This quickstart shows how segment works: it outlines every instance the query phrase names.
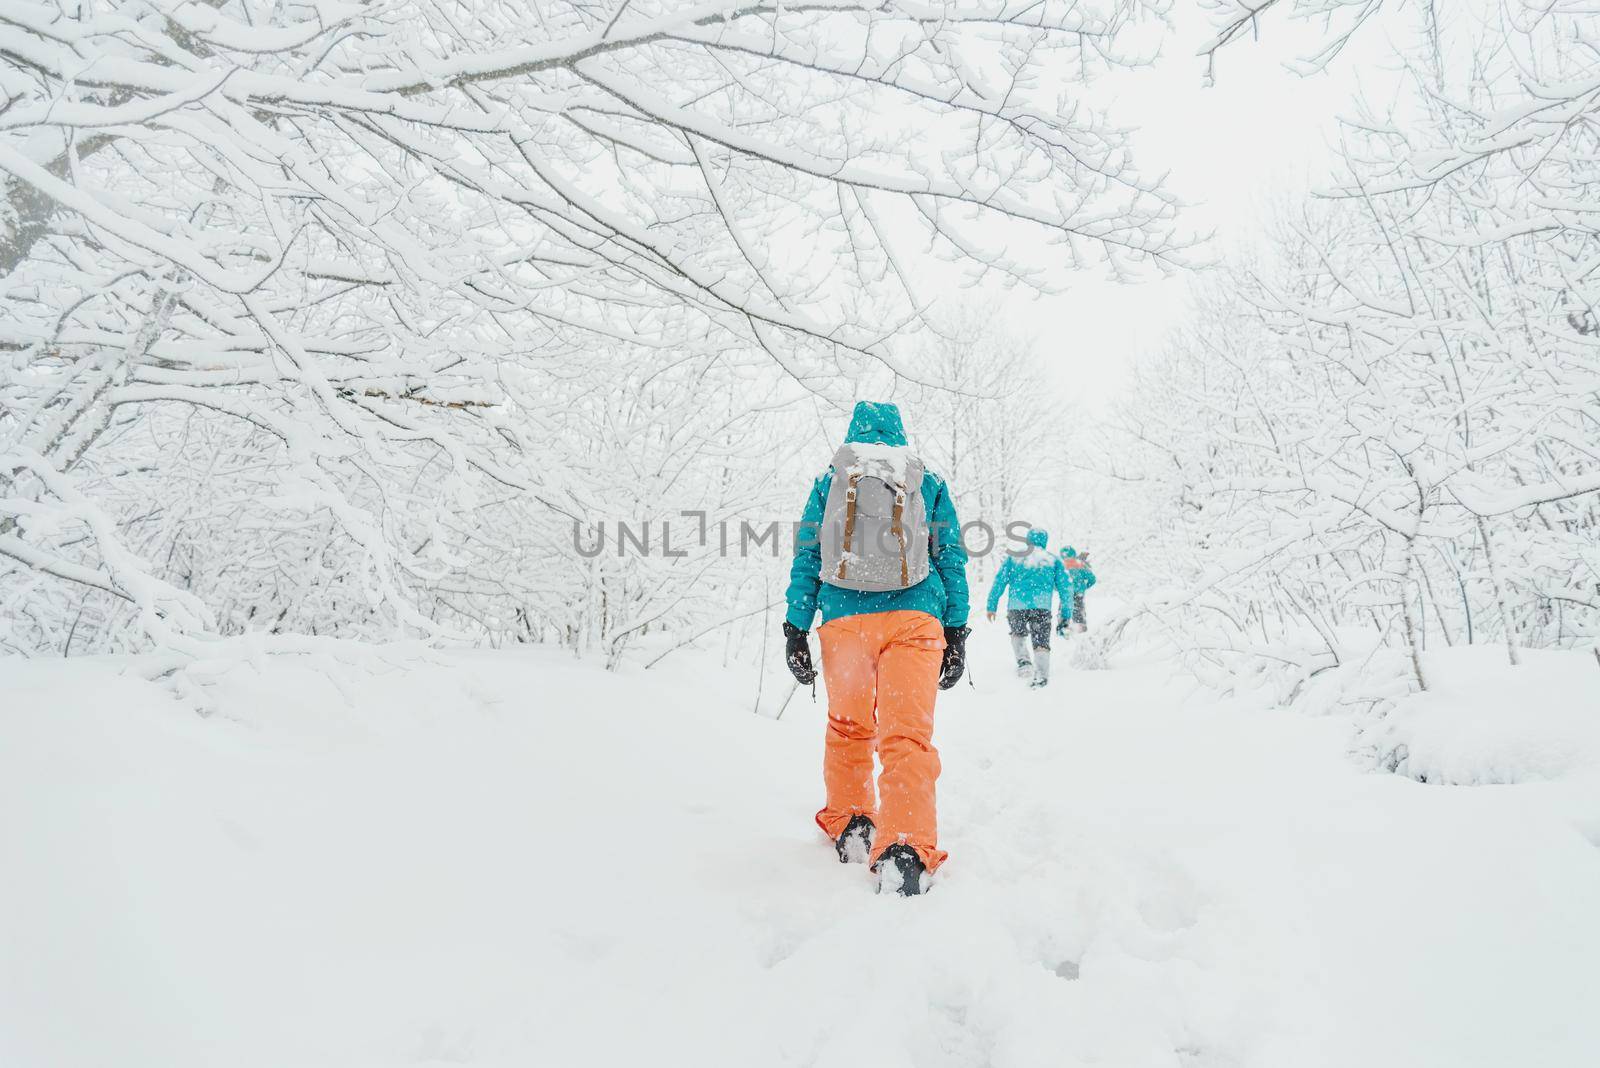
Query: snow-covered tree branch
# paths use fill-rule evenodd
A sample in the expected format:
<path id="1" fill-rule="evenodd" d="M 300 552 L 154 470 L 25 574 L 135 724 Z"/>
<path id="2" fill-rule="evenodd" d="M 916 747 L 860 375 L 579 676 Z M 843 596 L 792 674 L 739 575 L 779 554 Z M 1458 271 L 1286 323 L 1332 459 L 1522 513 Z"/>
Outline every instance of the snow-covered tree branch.
<path id="1" fill-rule="evenodd" d="M 457 633 L 425 604 L 446 569 L 439 531 L 493 499 L 514 499 L 552 518 L 604 515 L 608 501 L 574 475 L 591 450 L 549 433 L 578 379 L 670 367 L 686 354 L 720 367 L 709 381 L 753 383 L 763 412 L 811 395 L 839 401 L 863 360 L 921 382 L 897 335 L 927 308 L 914 259 L 931 254 L 1007 282 L 1051 286 L 1048 271 L 1100 263 L 1119 275 L 1183 262 L 1174 199 L 1131 165 L 1127 134 L 1074 101 L 1071 88 L 1105 70 L 1146 61 L 1125 32 L 1163 17 L 1160 0 L 1035 6 L 1003 2 L 399 3 L 15 0 L 0 7 L 0 163 L 7 199 L 0 225 L 0 400 L 0 587 L 28 604 L 8 648 L 55 651 L 92 633 L 96 649 L 154 640 L 198 651 L 192 638 L 246 627 L 388 635 Z M 334 590 L 338 604 L 313 624 L 302 613 Z M 606 371 L 579 357 L 596 350 L 617 361 Z M 1032 241 L 1042 256 L 1010 253 Z"/>

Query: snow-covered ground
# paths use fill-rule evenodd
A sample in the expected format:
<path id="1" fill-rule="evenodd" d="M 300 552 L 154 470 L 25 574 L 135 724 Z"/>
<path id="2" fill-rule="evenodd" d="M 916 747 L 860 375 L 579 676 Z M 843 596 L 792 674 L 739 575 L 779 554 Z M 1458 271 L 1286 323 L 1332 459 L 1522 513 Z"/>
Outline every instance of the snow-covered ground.
<path id="1" fill-rule="evenodd" d="M 1028 692 L 1008 673 L 1002 627 L 974 634 L 976 681 L 940 698 L 942 841 L 953 857 L 925 899 L 876 898 L 864 869 L 839 865 L 810 822 L 819 801 L 822 707 L 803 692 L 772 720 L 787 685 L 769 673 L 760 716 L 750 675 L 689 658 L 613 675 L 543 652 L 453 654 L 403 668 L 318 670 L 282 662 L 226 675 L 208 720 L 104 661 L 0 662 L 0 1065 L 31 1066 L 705 1065 L 930 1066 L 1591 1066 L 1600 1062 L 1600 782 L 1582 762 L 1550 782 L 1453 789 L 1362 770 L 1346 756 L 1348 723 L 1203 702 L 1151 667 L 1059 674 L 1048 691 Z"/>

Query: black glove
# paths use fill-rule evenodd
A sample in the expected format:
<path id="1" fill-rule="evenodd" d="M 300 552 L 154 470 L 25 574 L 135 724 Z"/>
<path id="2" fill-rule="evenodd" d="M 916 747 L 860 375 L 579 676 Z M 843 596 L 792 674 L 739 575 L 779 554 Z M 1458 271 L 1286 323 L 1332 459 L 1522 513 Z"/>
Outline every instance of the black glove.
<path id="1" fill-rule="evenodd" d="M 1069 615 L 1062 614 L 1059 619 L 1056 629 L 1056 634 L 1063 637 L 1067 636 L 1070 626 L 1071 619 Z"/>
<path id="2" fill-rule="evenodd" d="M 785 620 L 782 627 L 786 638 L 786 664 L 793 675 L 800 684 L 809 685 L 815 681 L 817 674 L 812 661 L 808 638 L 808 631 L 802 630 Z"/>
<path id="3" fill-rule="evenodd" d="M 965 644 L 970 631 L 970 627 L 944 627 L 944 635 L 946 642 L 938 684 L 939 689 L 946 690 L 955 685 L 963 675 L 965 668 Z"/>

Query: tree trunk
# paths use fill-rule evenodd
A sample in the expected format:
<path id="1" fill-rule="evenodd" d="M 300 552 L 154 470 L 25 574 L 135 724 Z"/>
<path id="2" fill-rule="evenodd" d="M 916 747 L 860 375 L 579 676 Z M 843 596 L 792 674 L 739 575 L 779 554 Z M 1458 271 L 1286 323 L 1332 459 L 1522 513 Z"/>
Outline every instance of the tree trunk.
<path id="1" fill-rule="evenodd" d="M 1477 526 L 1488 566 L 1498 609 L 1502 621 L 1509 663 L 1513 666 L 1519 666 L 1520 660 L 1514 637 L 1511 618 L 1508 611 L 1503 587 L 1494 555 L 1487 534 L 1486 525 L 1481 517 L 1477 517 Z"/>
<path id="2" fill-rule="evenodd" d="M 1428 687 L 1421 661 L 1418 640 L 1419 627 L 1410 589 L 1413 584 L 1412 572 L 1418 567 L 1415 558 L 1415 538 L 1406 538 L 1405 543 L 1405 569 L 1402 579 L 1402 586 L 1400 591 L 1407 644 L 1413 671 L 1420 691 L 1427 691 Z"/>

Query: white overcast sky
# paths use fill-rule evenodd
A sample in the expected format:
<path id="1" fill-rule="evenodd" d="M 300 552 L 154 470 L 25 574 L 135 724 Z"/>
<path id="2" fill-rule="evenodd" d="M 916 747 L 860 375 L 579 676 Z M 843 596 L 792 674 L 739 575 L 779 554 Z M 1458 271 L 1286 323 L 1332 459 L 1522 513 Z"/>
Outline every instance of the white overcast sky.
<path id="1" fill-rule="evenodd" d="M 1189 220 L 1196 229 L 1214 232 L 1213 256 L 1250 244 L 1270 203 L 1301 195 L 1324 180 L 1337 133 L 1336 116 L 1349 113 L 1356 92 L 1382 93 L 1393 80 L 1388 24 L 1369 25 L 1329 71 L 1308 76 L 1294 74 L 1284 64 L 1311 51 L 1316 28 L 1275 19 L 1263 25 L 1261 40 L 1235 42 L 1219 57 L 1217 85 L 1203 89 L 1204 61 L 1193 55 L 1206 34 L 1206 23 L 1186 4 L 1179 4 L 1178 23 L 1155 69 L 1115 73 L 1115 122 L 1138 127 L 1135 147 L 1141 170 L 1148 175 L 1170 171 L 1169 188 L 1191 204 Z M 1183 276 L 1128 286 L 1083 273 L 1065 278 L 1066 294 L 1040 299 L 1017 290 L 1005 297 L 1004 312 L 1020 330 L 1038 338 L 1037 352 L 1089 411 L 1099 409 L 1114 395 L 1139 351 L 1155 347 L 1184 313 L 1189 280 Z"/>

